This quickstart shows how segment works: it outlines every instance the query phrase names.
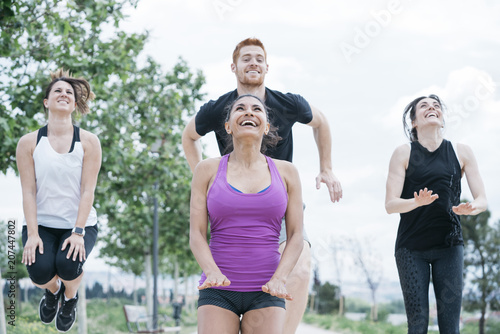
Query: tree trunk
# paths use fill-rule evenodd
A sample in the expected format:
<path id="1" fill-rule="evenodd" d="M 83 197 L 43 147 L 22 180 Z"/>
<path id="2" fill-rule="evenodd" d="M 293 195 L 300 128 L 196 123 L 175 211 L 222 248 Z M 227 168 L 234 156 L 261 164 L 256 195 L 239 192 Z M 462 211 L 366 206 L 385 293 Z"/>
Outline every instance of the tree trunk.
<path id="1" fill-rule="evenodd" d="M 139 305 L 138 299 L 137 286 L 136 288 L 137 281 L 137 277 L 138 276 L 134 275 L 133 286 L 133 301 L 134 305 Z"/>
<path id="2" fill-rule="evenodd" d="M 344 306 L 345 298 L 342 294 L 339 299 L 339 310 L 338 314 L 339 316 L 343 316 L 344 314 Z"/>
<path id="3" fill-rule="evenodd" d="M 146 291 L 145 289 L 146 302 L 148 314 L 152 315 L 153 313 L 153 305 L 152 286 L 151 281 L 152 283 L 152 271 L 151 254 L 147 253 L 144 258 L 145 258 L 145 263 L 146 285 Z M 149 318 L 148 325 L 149 328 L 152 328 L 153 324 L 152 323 L 152 318 Z"/>
<path id="4" fill-rule="evenodd" d="M 174 301 L 177 301 L 178 295 L 179 274 L 179 265 L 176 257 L 174 264 Z"/>
<path id="5" fill-rule="evenodd" d="M 479 334 L 485 334 L 485 322 L 486 304 L 483 298 L 483 300 L 481 304 L 481 316 L 479 320 Z"/>
<path id="6" fill-rule="evenodd" d="M 77 310 L 78 314 L 77 318 L 78 324 L 78 334 L 87 334 L 87 327 L 86 296 L 86 289 L 85 278 L 84 276 L 79 287 L 78 292 L 78 303 Z"/>
<path id="7" fill-rule="evenodd" d="M 24 302 L 28 303 L 29 296 L 28 295 L 29 289 L 27 285 L 28 284 L 24 284 L 26 285 L 24 289 L 23 290 L 24 298 Z"/>
<path id="8" fill-rule="evenodd" d="M 184 278 L 184 299 L 183 299 L 186 305 L 187 302 L 188 285 L 188 277 L 185 273 Z M 184 305 L 185 308 L 187 306 L 185 305 Z M 185 272 L 186 274 L 186 271 Z"/>
<path id="9" fill-rule="evenodd" d="M 313 311 L 314 313 L 315 305 L 315 295 L 314 290 L 310 295 L 310 300 L 309 307 L 312 313 Z"/>
<path id="10" fill-rule="evenodd" d="M 377 322 L 378 320 L 378 312 L 377 308 L 376 295 L 375 297 L 376 290 L 372 289 L 372 301 L 373 303 L 371 309 L 371 319 L 372 321 Z"/>
<path id="11" fill-rule="evenodd" d="M 194 298 L 189 298 L 188 307 L 189 312 L 191 313 L 195 311 L 195 305 L 196 295 L 192 297 Z M 196 279 L 191 276 L 189 279 L 190 285 L 192 289 L 188 290 L 189 291 L 196 291 Z"/>

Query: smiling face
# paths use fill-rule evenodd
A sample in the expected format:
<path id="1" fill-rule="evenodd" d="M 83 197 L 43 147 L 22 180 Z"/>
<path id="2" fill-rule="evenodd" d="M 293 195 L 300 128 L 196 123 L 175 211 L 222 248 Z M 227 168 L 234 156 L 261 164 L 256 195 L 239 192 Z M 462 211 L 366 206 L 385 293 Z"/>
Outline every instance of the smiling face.
<path id="1" fill-rule="evenodd" d="M 71 113 L 75 110 L 76 105 L 76 101 L 75 94 L 73 87 L 66 81 L 61 80 L 56 82 L 52 85 L 51 89 L 47 98 L 43 101 L 45 108 L 52 112 L 61 111 Z"/>
<path id="2" fill-rule="evenodd" d="M 269 131 L 270 125 L 267 119 L 267 112 L 261 101 L 256 97 L 247 95 L 243 95 L 236 100 L 233 105 L 228 116 L 225 126 L 227 133 L 236 136 L 243 134 L 250 134 L 255 135 L 261 138 Z"/>
<path id="3" fill-rule="evenodd" d="M 415 118 L 412 123 L 415 128 L 421 127 L 427 125 L 435 125 L 440 127 L 444 126 L 442 108 L 440 102 L 432 98 L 424 98 L 418 102 L 415 108 Z"/>
<path id="4" fill-rule="evenodd" d="M 265 76 L 268 70 L 268 65 L 266 61 L 264 50 L 260 46 L 251 45 L 242 47 L 237 60 L 236 63 L 231 64 L 231 69 L 235 74 L 239 83 L 245 85 L 258 86 L 263 84 Z"/>

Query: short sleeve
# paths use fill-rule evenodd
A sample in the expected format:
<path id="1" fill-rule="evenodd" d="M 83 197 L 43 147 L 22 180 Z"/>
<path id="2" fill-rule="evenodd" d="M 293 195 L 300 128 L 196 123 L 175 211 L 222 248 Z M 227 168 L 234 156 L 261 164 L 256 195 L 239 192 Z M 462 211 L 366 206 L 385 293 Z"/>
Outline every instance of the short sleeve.
<path id="1" fill-rule="evenodd" d="M 311 122 L 313 118 L 312 111 L 310 106 L 306 99 L 304 99 L 301 95 L 295 94 L 290 94 L 295 101 L 297 113 L 297 121 L 301 123 L 306 124 Z"/>
<path id="2" fill-rule="evenodd" d="M 227 105 L 236 99 L 237 95 L 237 90 L 234 90 L 223 95 L 216 100 L 211 100 L 202 106 L 198 112 L 195 117 L 195 121 L 196 131 L 201 137 L 212 131 L 219 132 L 224 131 L 225 107 L 226 109 Z"/>
<path id="3" fill-rule="evenodd" d="M 196 131 L 201 137 L 212 131 L 216 131 L 217 120 L 219 120 L 220 116 L 215 115 L 213 107 L 215 103 L 214 101 L 209 101 L 201 107 L 195 117 L 195 123 Z"/>

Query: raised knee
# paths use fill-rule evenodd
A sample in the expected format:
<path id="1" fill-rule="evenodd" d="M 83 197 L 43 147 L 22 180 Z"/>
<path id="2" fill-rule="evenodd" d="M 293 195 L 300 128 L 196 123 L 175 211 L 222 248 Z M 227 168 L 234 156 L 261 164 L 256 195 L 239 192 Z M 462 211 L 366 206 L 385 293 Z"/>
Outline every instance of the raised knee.
<path id="1" fill-rule="evenodd" d="M 75 279 L 79 277 L 83 271 L 83 263 L 79 261 L 74 261 L 71 259 L 59 258 L 56 262 L 56 267 L 57 273 L 60 278 L 64 280 L 70 281 Z"/>
<path id="2" fill-rule="evenodd" d="M 27 266 L 28 273 L 30 278 L 33 282 L 34 283 L 38 285 L 44 285 L 46 284 L 56 276 L 56 272 L 55 272 L 54 268 L 50 267 L 49 268 L 41 263 L 36 262 L 31 265 L 32 266 Z"/>

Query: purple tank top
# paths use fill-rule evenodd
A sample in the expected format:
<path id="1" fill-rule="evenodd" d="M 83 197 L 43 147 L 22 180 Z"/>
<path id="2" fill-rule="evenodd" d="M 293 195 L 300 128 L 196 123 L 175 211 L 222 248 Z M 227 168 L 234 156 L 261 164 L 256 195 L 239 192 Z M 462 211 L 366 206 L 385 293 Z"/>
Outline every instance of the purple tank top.
<path id="1" fill-rule="evenodd" d="M 211 238 L 209 246 L 213 257 L 220 270 L 232 283 L 226 287 L 216 287 L 219 289 L 242 292 L 253 291 L 261 291 L 261 286 L 268 282 L 274 273 L 280 261 L 279 244 L 279 237 L 281 226 L 281 222 L 287 208 L 288 196 L 284 185 L 276 166 L 270 157 L 266 157 L 271 176 L 271 185 L 264 192 L 249 194 L 241 193 L 233 189 L 227 181 L 227 166 L 229 155 L 225 155 L 221 159 L 215 179 L 207 194 L 207 203 L 211 234 Z M 200 280 L 200 285 L 205 281 L 206 277 L 204 272 Z"/>

